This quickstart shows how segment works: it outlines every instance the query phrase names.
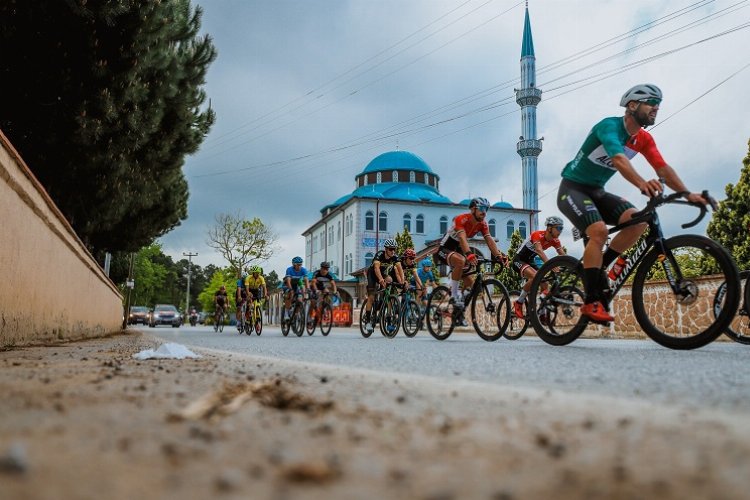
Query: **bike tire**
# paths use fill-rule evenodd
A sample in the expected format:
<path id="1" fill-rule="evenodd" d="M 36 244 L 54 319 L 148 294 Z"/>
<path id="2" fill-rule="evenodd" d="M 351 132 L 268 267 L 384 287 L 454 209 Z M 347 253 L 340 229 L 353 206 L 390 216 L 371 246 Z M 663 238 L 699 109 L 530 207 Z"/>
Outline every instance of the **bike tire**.
<path id="1" fill-rule="evenodd" d="M 219 317 L 218 328 L 219 332 L 223 332 L 225 319 L 223 312 Z"/>
<path id="2" fill-rule="evenodd" d="M 316 307 L 308 306 L 307 308 L 305 320 L 305 328 L 309 336 L 312 336 L 317 326 L 317 319 L 315 315 L 316 311 Z"/>
<path id="3" fill-rule="evenodd" d="M 387 338 L 391 339 L 395 337 L 400 329 L 401 323 L 401 309 L 397 297 L 391 295 L 385 303 L 380 318 L 380 325 L 381 333 Z"/>
<path id="4" fill-rule="evenodd" d="M 413 300 L 405 301 L 402 310 L 402 325 L 405 336 L 412 338 L 418 333 L 420 325 L 421 315 L 420 308 L 416 301 Z"/>
<path id="5" fill-rule="evenodd" d="M 333 310 L 331 305 L 327 303 L 324 303 L 321 308 L 320 316 L 320 320 L 319 324 L 321 333 L 323 336 L 327 336 L 330 332 L 333 324 Z"/>
<path id="6" fill-rule="evenodd" d="M 580 308 L 584 302 L 583 271 L 582 262 L 571 256 L 563 255 L 551 258 L 538 270 L 533 280 L 527 300 L 527 317 L 537 335 L 545 342 L 551 345 L 560 346 L 569 344 L 577 339 L 583 333 L 590 319 L 580 313 Z M 547 293 L 542 295 L 542 282 L 547 284 Z"/>
<path id="7" fill-rule="evenodd" d="M 261 307 L 256 307 L 255 310 L 255 320 L 253 325 L 256 335 L 260 336 L 262 332 L 263 326 L 262 312 L 260 308 Z"/>
<path id="8" fill-rule="evenodd" d="M 361 308 L 360 315 L 359 323 L 361 335 L 365 338 L 368 338 L 373 334 L 367 330 L 367 322 L 364 321 L 366 308 L 366 301 L 364 301 Z M 370 310 L 371 315 L 375 313 L 374 307 Z"/>
<path id="9" fill-rule="evenodd" d="M 510 304 L 509 295 L 504 285 L 498 280 L 494 278 L 484 278 L 479 289 L 479 294 L 472 299 L 471 304 L 472 324 L 479 337 L 486 341 L 496 341 L 502 337 L 510 320 Z"/>
<path id="10" fill-rule="evenodd" d="M 750 286 L 750 271 L 746 270 L 740 272 L 739 276 L 741 285 L 743 288 L 743 300 L 737 313 L 732 321 L 723 333 L 736 342 L 746 345 L 750 345 L 750 312 L 747 299 L 748 293 L 748 286 Z M 714 298 L 712 312 L 715 318 L 719 314 L 723 305 L 723 298 L 725 297 L 727 284 L 724 281 L 718 288 Z"/>
<path id="11" fill-rule="evenodd" d="M 451 334 L 455 326 L 453 304 L 450 290 L 445 286 L 441 285 L 433 289 L 432 295 L 428 301 L 427 311 L 425 316 L 428 332 L 436 339 L 442 341 L 447 339 Z"/>
<path id="12" fill-rule="evenodd" d="M 291 327 L 293 332 L 300 338 L 304 332 L 305 328 L 305 312 L 303 303 L 298 303 L 294 306 L 291 318 Z"/>
<path id="13" fill-rule="evenodd" d="M 680 235 L 664 240 L 665 255 L 660 247 L 651 249 L 638 267 L 632 287 L 633 308 L 636 319 L 643 330 L 651 339 L 665 347 L 678 350 L 686 350 L 700 348 L 713 341 L 727 329 L 737 311 L 740 300 L 740 289 L 739 274 L 731 256 L 722 246 L 710 239 L 699 235 Z M 659 283 L 663 289 L 663 281 L 660 277 L 668 264 L 671 274 L 678 280 L 679 294 L 673 293 L 658 295 L 646 291 L 647 282 Z M 727 284 L 722 304 L 711 314 L 706 312 L 713 309 L 717 288 L 722 281 Z M 707 279 L 717 275 L 717 279 Z M 682 318 L 678 323 L 675 317 Z M 701 265 L 684 265 L 697 263 Z"/>
<path id="14" fill-rule="evenodd" d="M 529 322 L 528 322 L 526 313 L 522 318 L 517 317 L 513 311 L 511 311 L 511 316 L 508 327 L 503 334 L 504 337 L 509 340 L 516 340 L 522 337 L 528 327 Z M 509 297 L 512 306 L 515 303 L 520 295 L 520 290 L 514 290 L 509 292 Z"/>

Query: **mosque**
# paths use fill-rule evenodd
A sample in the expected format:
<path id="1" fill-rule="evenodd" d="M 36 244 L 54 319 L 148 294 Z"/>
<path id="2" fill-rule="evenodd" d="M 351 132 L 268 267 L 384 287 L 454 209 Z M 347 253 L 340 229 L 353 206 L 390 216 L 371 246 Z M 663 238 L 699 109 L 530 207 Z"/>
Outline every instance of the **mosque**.
<path id="1" fill-rule="evenodd" d="M 324 261 L 330 262 L 332 270 L 338 277 L 339 288 L 355 297 L 363 296 L 364 272 L 386 238 L 393 238 L 406 228 L 410 234 L 419 255 L 428 255 L 447 230 L 454 217 L 468 211 L 469 198 L 455 202 L 440 193 L 440 177 L 419 155 L 406 151 L 390 151 L 375 157 L 355 178 L 354 190 L 322 208 L 320 218 L 302 233 L 305 239 L 305 264 L 308 269 L 315 269 Z M 521 158 L 523 193 L 523 208 L 515 208 L 506 202 L 494 200 L 486 218 L 492 236 L 501 250 L 507 251 L 513 231 L 518 230 L 523 238 L 537 227 L 537 159 L 542 149 L 542 142 L 536 136 L 536 107 L 541 99 L 541 90 L 535 87 L 535 57 L 527 4 L 521 54 L 521 88 L 516 90 L 516 100 L 521 108 L 522 134 L 516 148 Z M 474 238 L 469 242 L 479 255 L 490 256 L 483 238 Z"/>

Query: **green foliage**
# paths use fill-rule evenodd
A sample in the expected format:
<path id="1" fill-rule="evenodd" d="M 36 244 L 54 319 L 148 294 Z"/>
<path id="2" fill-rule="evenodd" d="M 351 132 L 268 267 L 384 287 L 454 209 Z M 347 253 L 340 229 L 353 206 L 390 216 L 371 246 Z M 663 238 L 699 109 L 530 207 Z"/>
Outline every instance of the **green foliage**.
<path id="1" fill-rule="evenodd" d="M 397 255 L 402 255 L 403 251 L 409 248 L 414 249 L 414 244 L 411 236 L 407 228 L 405 226 L 402 233 L 397 233 L 395 238 L 397 245 Z"/>
<path id="2" fill-rule="evenodd" d="M 264 261 L 271 257 L 276 249 L 275 244 L 277 237 L 273 232 L 271 227 L 266 225 L 257 217 L 250 220 L 244 219 L 240 212 L 232 214 L 219 214 L 215 216 L 215 226 L 209 229 L 207 244 L 221 253 L 229 264 L 234 275 L 239 271 L 244 274 L 250 265 Z"/>
<path id="3" fill-rule="evenodd" d="M 215 311 L 214 302 L 214 296 L 222 284 L 226 287 L 228 297 L 231 311 L 236 309 L 235 296 L 236 284 L 236 280 L 233 273 L 228 269 L 217 269 L 211 277 L 207 286 L 202 290 L 198 296 L 198 300 L 202 311 L 212 313 Z"/>
<path id="4" fill-rule="evenodd" d="M 712 218 L 707 228 L 707 235 L 729 250 L 735 259 L 740 270 L 750 269 L 750 239 L 747 235 L 750 228 L 750 141 L 748 141 L 748 154 L 744 159 L 737 184 L 728 184 L 725 189 L 726 199 L 720 202 L 718 210 L 712 214 Z"/>
<path id="5" fill-rule="evenodd" d="M 280 287 L 281 281 L 278 276 L 275 270 L 272 270 L 269 274 L 264 276 L 266 283 L 266 288 L 269 294 L 275 291 Z"/>
<path id="6" fill-rule="evenodd" d="M 188 186 L 181 169 L 186 155 L 195 153 L 216 118 L 212 110 L 200 111 L 207 97 L 202 89 L 208 67 L 217 54 L 209 36 L 199 36 L 201 8 L 192 8 L 189 0 L 162 0 L 158 2 L 137 2 L 132 0 L 42 1 L 10 0 L 0 4 L 0 79 L 3 83 L 3 104 L 0 108 L 0 126 L 84 242 L 97 254 L 101 250 L 136 251 L 179 224 L 187 215 Z"/>
<path id="7" fill-rule="evenodd" d="M 509 291 L 518 290 L 523 286 L 523 281 L 519 274 L 509 266 L 501 269 L 498 278 Z M 518 250 L 523 241 L 519 231 L 515 230 L 512 235 L 507 253 L 510 263 L 518 252 Z M 500 265 L 496 265 L 496 269 Z"/>

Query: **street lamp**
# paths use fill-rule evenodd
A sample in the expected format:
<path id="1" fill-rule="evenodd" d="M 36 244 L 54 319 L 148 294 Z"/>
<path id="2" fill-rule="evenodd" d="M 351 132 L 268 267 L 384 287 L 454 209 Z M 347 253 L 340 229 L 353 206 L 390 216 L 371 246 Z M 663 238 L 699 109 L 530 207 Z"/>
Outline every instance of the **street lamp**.
<path id="1" fill-rule="evenodd" d="M 188 315 L 189 313 L 190 287 L 191 273 L 191 260 L 192 256 L 197 256 L 199 253 L 192 253 L 188 252 L 188 253 L 183 252 L 183 256 L 187 256 L 189 261 L 188 268 L 187 282 L 186 303 L 185 314 Z"/>

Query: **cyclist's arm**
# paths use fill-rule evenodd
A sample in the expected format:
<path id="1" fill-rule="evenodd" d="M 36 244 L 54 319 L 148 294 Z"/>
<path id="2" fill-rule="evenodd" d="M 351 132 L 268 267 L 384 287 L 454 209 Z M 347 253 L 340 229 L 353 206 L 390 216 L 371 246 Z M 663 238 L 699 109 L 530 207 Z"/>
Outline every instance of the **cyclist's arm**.
<path id="1" fill-rule="evenodd" d="M 378 282 L 382 285 L 384 284 L 385 280 L 381 273 L 380 268 L 380 262 L 376 260 L 373 264 L 373 268 L 374 274 Z"/>
<path id="2" fill-rule="evenodd" d="M 536 242 L 534 244 L 534 249 L 536 254 L 541 258 L 543 262 L 547 262 L 548 258 L 542 247 L 542 243 Z"/>
<path id="3" fill-rule="evenodd" d="M 471 253 L 471 251 L 466 234 L 465 229 L 461 229 L 456 232 L 455 237 L 459 243 L 460 248 L 461 248 L 464 255 Z"/>
<path id="4" fill-rule="evenodd" d="M 654 179 L 647 181 L 639 175 L 628 158 L 623 154 L 617 154 L 612 157 L 612 164 L 624 178 L 648 196 L 652 197 L 659 193 L 661 189 L 660 183 Z"/>
<path id="5" fill-rule="evenodd" d="M 492 255 L 499 257 L 505 257 L 503 253 L 499 250 L 494 240 L 490 234 L 486 234 L 484 237 L 487 244 L 490 250 Z"/>
<path id="6" fill-rule="evenodd" d="M 417 289 L 422 289 L 424 286 L 419 276 L 417 269 L 412 269 L 412 273 L 414 277 Z"/>
<path id="7" fill-rule="evenodd" d="M 405 278 L 403 268 L 400 262 L 397 262 L 394 267 L 396 276 L 396 279 L 399 284 L 403 284 L 405 280 Z"/>

